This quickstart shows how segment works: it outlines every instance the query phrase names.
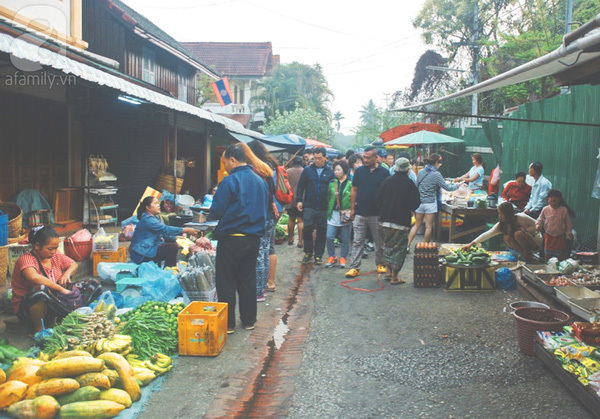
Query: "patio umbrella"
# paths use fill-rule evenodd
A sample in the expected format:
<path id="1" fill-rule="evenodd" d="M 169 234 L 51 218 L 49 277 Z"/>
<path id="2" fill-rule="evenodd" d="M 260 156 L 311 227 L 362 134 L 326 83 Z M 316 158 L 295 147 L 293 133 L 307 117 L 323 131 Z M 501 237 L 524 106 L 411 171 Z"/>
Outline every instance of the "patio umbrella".
<path id="1" fill-rule="evenodd" d="M 396 145 L 413 145 L 432 144 L 455 143 L 464 143 L 464 141 L 460 139 L 443 134 L 427 131 L 419 131 L 414 133 L 406 135 L 386 143 L 385 144 L 386 147 Z"/>
<path id="2" fill-rule="evenodd" d="M 332 147 L 328 144 L 315 140 L 307 138 L 306 140 L 305 138 L 307 148 L 312 148 L 319 147 L 330 148 Z"/>

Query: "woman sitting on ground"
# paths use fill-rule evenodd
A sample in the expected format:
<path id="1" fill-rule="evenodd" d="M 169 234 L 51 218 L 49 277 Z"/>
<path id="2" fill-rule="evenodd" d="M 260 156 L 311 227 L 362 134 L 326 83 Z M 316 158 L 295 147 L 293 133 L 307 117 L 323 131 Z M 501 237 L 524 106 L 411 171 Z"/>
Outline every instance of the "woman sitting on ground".
<path id="1" fill-rule="evenodd" d="M 199 231 L 193 228 L 169 226 L 162 223 L 158 217 L 161 212 L 160 205 L 158 199 L 149 195 L 143 199 L 138 208 L 137 212 L 137 216 L 139 220 L 134 232 L 130 248 L 130 256 L 132 261 L 138 264 L 149 261 L 153 261 L 159 265 L 164 261 L 166 266 L 172 267 L 176 265 L 179 246 L 175 241 L 177 236 L 184 234 L 198 235 Z"/>
<path id="2" fill-rule="evenodd" d="M 473 245 L 478 244 L 502 233 L 505 244 L 517 252 L 522 256 L 525 261 L 533 261 L 533 252 L 539 251 L 542 247 L 543 240 L 541 234 L 536 231 L 536 220 L 523 213 L 516 213 L 512 204 L 508 202 L 504 202 L 497 207 L 499 222 L 490 229 L 462 248 L 467 249 Z"/>
<path id="3" fill-rule="evenodd" d="M 69 294 L 67 287 L 71 277 L 77 269 L 77 263 L 63 254 L 57 252 L 59 244 L 59 236 L 53 228 L 46 226 L 33 228 L 29 233 L 28 239 L 33 247 L 31 251 L 20 256 L 17 260 L 13 270 L 11 283 L 13 295 L 12 300 L 13 312 L 21 321 L 33 323 L 34 333 L 43 330 L 42 319 L 46 327 L 52 327 L 54 319 L 60 315 L 52 309 L 50 292 L 56 293 Z"/>

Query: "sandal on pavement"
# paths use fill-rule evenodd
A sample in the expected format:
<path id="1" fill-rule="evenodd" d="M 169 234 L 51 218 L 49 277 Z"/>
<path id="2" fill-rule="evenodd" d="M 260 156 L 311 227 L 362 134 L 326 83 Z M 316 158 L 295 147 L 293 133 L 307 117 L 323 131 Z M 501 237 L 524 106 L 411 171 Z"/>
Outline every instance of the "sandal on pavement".
<path id="1" fill-rule="evenodd" d="M 276 286 L 272 287 L 268 287 L 267 286 L 266 291 L 271 292 L 275 292 L 277 288 Z"/>
<path id="2" fill-rule="evenodd" d="M 395 279 L 397 280 L 392 280 L 391 279 L 390 284 L 395 285 L 404 284 L 405 282 L 406 281 L 399 279 Z"/>

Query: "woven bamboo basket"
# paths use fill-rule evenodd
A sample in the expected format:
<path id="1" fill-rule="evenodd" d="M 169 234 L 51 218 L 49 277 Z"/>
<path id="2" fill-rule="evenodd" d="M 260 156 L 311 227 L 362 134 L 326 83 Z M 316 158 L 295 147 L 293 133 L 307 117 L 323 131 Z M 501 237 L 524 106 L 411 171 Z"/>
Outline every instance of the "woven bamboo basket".
<path id="1" fill-rule="evenodd" d="M 9 238 L 18 236 L 21 231 L 22 227 L 22 209 L 17 205 L 11 202 L 0 202 L 0 209 L 4 214 L 8 214 L 8 236 Z"/>
<path id="2" fill-rule="evenodd" d="M 0 249 L 0 286 L 4 285 L 6 280 L 8 267 L 8 246 L 1 246 Z"/>
<path id="3" fill-rule="evenodd" d="M 183 183 L 183 178 L 176 178 L 176 193 L 173 188 L 174 182 L 174 178 L 172 175 L 160 174 L 157 181 L 156 188 L 159 191 L 166 190 L 171 193 L 175 193 L 179 194 L 181 190 Z"/>
<path id="4" fill-rule="evenodd" d="M 17 243 L 25 239 L 27 235 L 27 230 L 25 229 L 21 229 L 16 237 L 8 237 L 7 244 L 12 244 Z"/>

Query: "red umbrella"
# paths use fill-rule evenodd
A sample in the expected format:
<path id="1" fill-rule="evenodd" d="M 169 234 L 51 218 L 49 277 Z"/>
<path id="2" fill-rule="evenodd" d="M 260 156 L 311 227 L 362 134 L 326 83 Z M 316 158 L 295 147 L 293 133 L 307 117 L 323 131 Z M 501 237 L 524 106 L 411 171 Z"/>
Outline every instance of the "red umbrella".
<path id="1" fill-rule="evenodd" d="M 331 148 L 331 145 L 315 140 L 307 138 L 305 138 L 306 145 L 312 147 L 324 147 Z"/>

